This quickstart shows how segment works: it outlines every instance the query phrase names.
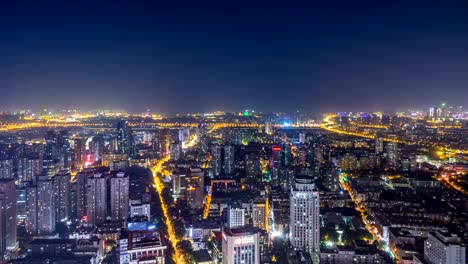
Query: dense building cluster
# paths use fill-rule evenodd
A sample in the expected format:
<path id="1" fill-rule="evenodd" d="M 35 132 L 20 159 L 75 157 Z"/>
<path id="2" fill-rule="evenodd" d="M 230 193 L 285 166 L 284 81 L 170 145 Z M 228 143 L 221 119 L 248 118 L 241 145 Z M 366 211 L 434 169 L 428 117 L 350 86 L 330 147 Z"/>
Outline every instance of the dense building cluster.
<path id="1" fill-rule="evenodd" d="M 113 116 L 92 116 L 92 126 L 22 128 L 4 131 L 0 136 L 0 244 L 1 262 L 18 263 L 210 263 L 236 264 L 279 263 L 465 263 L 468 234 L 468 181 L 467 128 L 463 113 L 444 105 L 430 111 L 421 117 L 419 113 L 401 113 L 392 117 L 381 114 L 349 113 L 318 115 L 303 113 L 259 113 L 252 111 L 169 117 L 156 121 L 148 116 L 128 116 L 124 119 Z"/>

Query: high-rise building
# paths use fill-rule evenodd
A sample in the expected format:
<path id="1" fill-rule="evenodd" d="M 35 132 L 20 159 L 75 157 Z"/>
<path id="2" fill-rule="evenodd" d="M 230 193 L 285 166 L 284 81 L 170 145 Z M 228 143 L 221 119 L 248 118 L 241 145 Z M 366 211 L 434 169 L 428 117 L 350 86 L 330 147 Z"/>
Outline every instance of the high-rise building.
<path id="1" fill-rule="evenodd" d="M 26 216 L 26 189 L 23 185 L 22 187 L 17 187 L 16 190 L 16 207 L 17 219 L 18 223 L 21 223 L 25 220 Z"/>
<path id="2" fill-rule="evenodd" d="M 95 135 L 90 143 L 90 147 L 89 147 L 91 154 L 92 158 L 92 162 L 99 161 L 97 160 L 101 159 L 104 153 L 105 146 L 104 139 L 102 135 L 97 135 L 96 137 Z"/>
<path id="3" fill-rule="evenodd" d="M 55 166 L 55 162 L 57 157 L 56 140 L 56 136 L 54 132 L 52 131 L 48 131 L 45 137 L 44 153 L 43 158 L 43 171 L 45 175 L 52 176 L 55 174 L 56 170 Z"/>
<path id="4" fill-rule="evenodd" d="M 282 165 L 281 167 L 282 162 L 281 159 L 282 155 L 281 146 L 279 145 L 273 145 L 272 149 L 272 153 L 270 161 L 271 171 L 272 172 L 271 177 L 271 182 L 272 186 L 276 187 L 277 186 L 281 186 L 281 171 Z"/>
<path id="5" fill-rule="evenodd" d="M 283 157 L 283 165 L 286 166 L 290 165 L 291 159 L 292 159 L 291 144 L 287 143 L 283 143 L 282 146 L 283 154 L 282 159 Z"/>
<path id="6" fill-rule="evenodd" d="M 432 118 L 434 117 L 435 113 L 435 107 L 430 107 L 429 110 L 429 117 Z"/>
<path id="7" fill-rule="evenodd" d="M 42 163 L 40 159 L 38 158 L 29 158 L 28 160 L 26 177 L 25 178 L 26 181 L 31 181 L 42 172 Z"/>
<path id="8" fill-rule="evenodd" d="M 69 196 L 70 204 L 70 217 L 74 219 L 77 219 L 77 185 L 76 181 L 71 181 L 70 184 L 70 192 Z"/>
<path id="9" fill-rule="evenodd" d="M 261 175 L 261 171 L 260 158 L 258 152 L 254 151 L 249 151 L 245 156 L 245 165 L 246 177 L 249 178 L 255 178 L 260 176 Z"/>
<path id="10" fill-rule="evenodd" d="M 387 163 L 389 167 L 393 169 L 397 169 L 398 165 L 398 158 L 399 160 L 398 151 L 398 144 L 393 142 L 389 142 L 387 145 L 386 152 Z"/>
<path id="11" fill-rule="evenodd" d="M 203 199 L 200 199 L 200 196 L 196 194 L 200 193 L 199 192 L 198 184 L 196 182 L 192 181 L 191 181 L 189 182 L 188 182 L 186 190 L 186 197 L 188 205 L 191 209 L 201 209 L 203 206 Z"/>
<path id="12" fill-rule="evenodd" d="M 70 169 L 72 164 L 71 163 L 71 148 L 70 146 L 69 135 L 67 130 L 61 130 L 58 135 L 57 140 L 57 144 L 61 158 L 63 161 L 63 165 L 64 169 Z"/>
<path id="13" fill-rule="evenodd" d="M 226 145 L 224 148 L 224 174 L 227 175 L 233 175 L 235 171 L 235 149 L 233 145 Z"/>
<path id="14" fill-rule="evenodd" d="M 88 169 L 84 169 L 84 170 L 77 173 L 75 177 L 74 184 L 76 184 L 75 203 L 76 207 L 75 212 L 76 210 L 76 218 L 81 219 L 85 216 L 87 215 L 87 184 L 88 178 L 93 177 L 94 174 L 92 170 Z"/>
<path id="15" fill-rule="evenodd" d="M 281 146 L 279 145 L 274 145 L 272 148 L 271 166 L 274 167 L 280 167 L 281 165 L 281 154 L 282 154 L 281 150 Z"/>
<path id="16" fill-rule="evenodd" d="M 153 133 L 151 132 L 146 132 L 148 131 L 144 132 L 143 137 L 143 138 L 142 142 L 147 145 L 151 145 L 153 142 Z"/>
<path id="17" fill-rule="evenodd" d="M 253 226 L 265 230 L 267 230 L 268 226 L 268 199 L 266 198 L 258 198 L 253 202 L 252 207 L 252 211 L 251 215 Z"/>
<path id="18" fill-rule="evenodd" d="M 111 178 L 111 217 L 113 221 L 118 221 L 125 222 L 129 215 L 129 177 L 123 172 L 118 172 L 115 176 Z"/>
<path id="19" fill-rule="evenodd" d="M 176 161 L 181 159 L 182 157 L 182 143 L 179 141 L 175 141 L 171 143 L 170 148 L 171 160 L 175 160 Z"/>
<path id="20" fill-rule="evenodd" d="M 289 237 L 292 247 L 297 250 L 302 250 L 307 252 L 311 255 L 314 264 L 319 262 L 320 237 L 319 214 L 319 193 L 315 185 L 312 177 L 306 176 L 296 176 L 294 184 L 291 186 L 290 197 L 290 220 Z"/>
<path id="21" fill-rule="evenodd" d="M 47 176 L 39 176 L 37 183 L 37 233 L 40 235 L 49 235 L 55 233 L 55 203 L 54 186 L 53 181 L 49 180 Z"/>
<path id="22" fill-rule="evenodd" d="M 376 154 L 380 154 L 383 153 L 384 149 L 384 142 L 382 137 L 376 137 L 375 140 L 375 152 Z"/>
<path id="23" fill-rule="evenodd" d="M 159 148 L 159 152 L 163 155 L 167 154 L 169 152 L 169 148 L 171 140 L 171 135 L 170 130 L 166 129 L 164 129 L 159 131 L 158 142 Z"/>
<path id="24" fill-rule="evenodd" d="M 222 164 L 221 153 L 221 146 L 217 144 L 211 146 L 211 172 L 210 176 L 213 177 L 219 177 L 221 173 Z"/>
<path id="25" fill-rule="evenodd" d="M 16 242 L 17 237 L 16 228 L 16 221 L 17 217 L 16 212 L 16 191 L 14 179 L 0 179 L 0 255 L 4 255 L 8 250 L 12 250 L 16 248 L 17 243 Z"/>
<path id="26" fill-rule="evenodd" d="M 199 209 L 203 207 L 204 195 L 204 191 L 202 187 L 200 187 L 200 186 L 196 179 L 191 179 L 189 183 L 187 185 L 186 194 L 187 200 L 191 209 Z"/>
<path id="27" fill-rule="evenodd" d="M 26 209 L 25 222 L 25 226 L 26 232 L 27 232 L 31 235 L 33 235 L 37 234 L 38 230 L 37 223 L 37 213 L 38 208 L 37 203 L 38 203 L 37 196 L 37 187 L 35 186 L 29 186 L 27 187 L 26 188 L 26 206 L 25 204 Z"/>
<path id="28" fill-rule="evenodd" d="M 127 120 L 122 120 L 118 123 L 117 128 L 117 148 L 119 153 L 123 153 L 128 155 L 129 157 L 133 157 L 134 155 L 134 145 L 132 133 L 132 130 Z"/>
<path id="29" fill-rule="evenodd" d="M 191 175 L 190 180 L 187 184 L 186 192 L 186 196 L 188 204 L 191 209 L 199 209 L 203 207 L 204 197 L 204 176 L 202 171 L 198 168 L 194 168 L 190 169 L 190 171 Z"/>
<path id="30" fill-rule="evenodd" d="M 181 128 L 183 129 L 179 129 L 178 134 L 178 141 L 179 141 L 184 145 L 188 143 L 190 139 L 190 129 L 188 128 Z"/>
<path id="31" fill-rule="evenodd" d="M 241 227 L 245 226 L 245 221 L 246 209 L 238 206 L 230 205 L 229 205 L 227 209 L 227 227 L 230 228 L 234 228 Z"/>
<path id="32" fill-rule="evenodd" d="M 439 117 L 443 117 L 443 112 L 444 112 L 442 108 L 437 108 L 436 111 L 436 116 Z"/>
<path id="33" fill-rule="evenodd" d="M 290 190 L 291 182 L 293 182 L 293 179 L 295 174 L 295 170 L 291 168 L 282 168 L 275 172 L 279 174 L 278 181 L 280 186 L 282 190 L 287 191 L 289 191 Z M 273 168 L 274 171 L 277 168 Z"/>
<path id="34" fill-rule="evenodd" d="M 430 264 L 461 264 L 465 263 L 466 249 L 465 245 L 461 243 L 461 238 L 456 235 L 441 231 L 437 231 L 433 233 L 429 233 L 428 237 L 424 244 L 424 259 Z"/>
<path id="35" fill-rule="evenodd" d="M 358 161 L 356 156 L 352 154 L 347 153 L 339 159 L 339 163 L 340 167 L 343 171 L 353 171 L 358 169 Z"/>
<path id="36" fill-rule="evenodd" d="M 0 160 L 0 179 L 13 179 L 14 177 L 14 165 L 13 160 L 9 159 L 5 159 L 7 160 Z"/>
<path id="37" fill-rule="evenodd" d="M 265 133 L 269 135 L 272 135 L 273 133 L 273 126 L 271 122 L 270 121 L 266 121 L 268 122 L 265 122 Z"/>
<path id="38" fill-rule="evenodd" d="M 322 181 L 325 187 L 331 191 L 338 191 L 339 189 L 339 171 L 335 168 L 325 172 L 324 176 L 323 174 L 322 177 Z"/>
<path id="39" fill-rule="evenodd" d="M 86 160 L 86 139 L 77 137 L 73 139 L 73 156 L 72 161 L 73 165 L 72 166 L 75 171 L 78 171 L 82 169 Z"/>
<path id="40" fill-rule="evenodd" d="M 96 226 L 102 224 L 105 220 L 107 216 L 107 180 L 105 176 L 101 173 L 96 173 L 91 177 L 87 178 L 86 209 L 86 216 L 84 217 L 88 224 Z"/>
<path id="41" fill-rule="evenodd" d="M 171 176 L 172 182 L 172 191 L 174 196 L 180 196 L 184 194 L 186 189 L 187 181 L 187 174 L 181 171 L 174 171 Z"/>
<path id="42" fill-rule="evenodd" d="M 223 237 L 222 244 L 223 253 L 222 262 L 224 264 L 236 264 L 240 263 L 247 264 L 260 264 L 259 236 L 258 230 L 251 228 L 244 227 L 246 228 L 236 228 L 232 229 L 226 228 L 223 230 L 222 237 Z"/>
<path id="43" fill-rule="evenodd" d="M 304 144 L 306 141 L 306 134 L 304 133 L 300 133 L 299 136 L 299 142 L 300 144 Z"/>
<path id="44" fill-rule="evenodd" d="M 66 170 L 60 172 L 53 177 L 54 193 L 55 199 L 54 203 L 55 207 L 55 220 L 57 223 L 67 221 L 70 217 L 70 181 L 71 177 L 69 172 Z"/>
<path id="45" fill-rule="evenodd" d="M 32 181 L 35 176 L 39 175 L 42 171 L 42 165 L 39 159 L 37 158 L 22 157 L 16 160 L 16 176 L 15 178 L 19 181 L 20 185 L 23 182 L 28 182 Z"/>

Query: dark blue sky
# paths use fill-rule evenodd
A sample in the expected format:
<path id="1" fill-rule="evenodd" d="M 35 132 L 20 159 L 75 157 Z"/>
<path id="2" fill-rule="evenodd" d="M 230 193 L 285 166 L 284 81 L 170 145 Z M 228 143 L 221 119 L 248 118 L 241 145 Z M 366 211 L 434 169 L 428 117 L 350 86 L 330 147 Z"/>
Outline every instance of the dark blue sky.
<path id="1" fill-rule="evenodd" d="M 0 2 L 0 109 L 37 108 L 47 107 L 64 108 L 72 107 L 93 109 L 108 107 L 139 111 L 150 108 L 156 111 L 181 112 L 219 109 L 236 110 L 251 108 L 262 110 L 311 110 L 315 111 L 372 110 L 394 110 L 420 107 L 445 101 L 468 106 L 468 2 L 430 1 L 283 1 L 247 2 L 231 1 L 193 1 L 189 4 L 178 1 L 37 1 L 6 0 Z"/>

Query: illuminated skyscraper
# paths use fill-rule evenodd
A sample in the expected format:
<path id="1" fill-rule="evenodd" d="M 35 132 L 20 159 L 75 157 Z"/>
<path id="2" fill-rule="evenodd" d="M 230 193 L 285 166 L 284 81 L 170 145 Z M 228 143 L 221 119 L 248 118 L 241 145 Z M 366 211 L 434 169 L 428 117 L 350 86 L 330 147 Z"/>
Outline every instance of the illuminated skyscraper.
<path id="1" fill-rule="evenodd" d="M 439 117 L 443 117 L 443 109 L 441 108 L 437 108 L 436 111 L 436 116 Z"/>
<path id="2" fill-rule="evenodd" d="M 281 146 L 277 145 L 275 145 L 272 147 L 272 151 L 271 166 L 274 167 L 280 167 L 281 165 L 281 158 L 282 154 L 281 150 Z"/>
<path id="3" fill-rule="evenodd" d="M 54 188 L 53 181 L 49 180 L 47 176 L 39 176 L 37 183 L 37 233 L 40 235 L 50 235 L 55 233 L 55 201 Z"/>
<path id="4" fill-rule="evenodd" d="M 164 129 L 159 131 L 158 141 L 157 143 L 159 152 L 163 155 L 167 154 L 169 152 L 169 148 L 171 140 L 171 135 L 170 130 L 166 129 Z"/>
<path id="5" fill-rule="evenodd" d="M 122 120 L 118 123 L 117 128 L 117 148 L 119 153 L 127 154 L 130 158 L 134 156 L 134 145 L 132 133 L 132 130 L 127 120 Z"/>
<path id="6" fill-rule="evenodd" d="M 37 234 L 37 209 L 38 211 L 37 204 L 38 200 L 37 199 L 37 187 L 35 186 L 28 186 L 26 189 L 26 212 L 25 223 L 26 233 L 27 231 L 30 235 L 34 235 Z"/>
<path id="7" fill-rule="evenodd" d="M 203 206 L 203 197 L 200 193 L 200 189 L 195 181 L 191 181 L 187 183 L 186 193 L 186 197 L 188 204 L 189 208 L 194 209 L 201 209 Z"/>
<path id="8" fill-rule="evenodd" d="M 56 174 L 63 166 L 63 162 L 60 157 L 61 149 L 58 144 L 58 135 L 53 131 L 48 131 L 45 137 L 44 153 L 43 158 L 43 173 L 50 177 Z"/>
<path id="9" fill-rule="evenodd" d="M 429 110 L 429 117 L 432 118 L 434 117 L 435 113 L 435 108 L 434 107 L 430 107 Z"/>
<path id="10" fill-rule="evenodd" d="M 13 160 L 9 159 L 5 160 L 0 160 L 0 179 L 13 179 L 14 177 L 14 167 Z"/>
<path id="11" fill-rule="evenodd" d="M 73 139 L 73 156 L 72 161 L 73 165 L 72 167 L 75 171 L 79 171 L 80 170 L 84 167 L 84 163 L 86 159 L 85 157 L 86 153 L 86 139 L 78 137 L 77 137 Z"/>
<path id="12" fill-rule="evenodd" d="M 224 148 L 224 171 L 225 175 L 233 175 L 235 170 L 235 150 L 234 146 L 230 145 L 226 145 Z"/>
<path id="13" fill-rule="evenodd" d="M 222 247 L 223 251 L 222 264 L 236 264 L 240 263 L 247 264 L 260 264 L 259 235 L 258 231 L 252 228 L 236 228 L 232 229 L 226 228 L 223 230 L 223 234 Z"/>
<path id="14" fill-rule="evenodd" d="M 63 169 L 71 169 L 72 163 L 72 153 L 69 140 L 69 135 L 67 130 L 61 130 L 58 135 L 57 138 L 57 146 L 61 161 L 61 164 L 63 164 Z"/>
<path id="15" fill-rule="evenodd" d="M 398 165 L 398 161 L 399 157 L 398 152 L 398 144 L 393 142 L 389 142 L 387 145 L 386 150 L 386 154 L 387 162 L 388 166 L 392 169 L 397 169 Z"/>
<path id="16" fill-rule="evenodd" d="M 172 191 L 174 195 L 178 197 L 179 196 L 183 195 L 185 193 L 187 182 L 187 176 L 184 172 L 178 171 L 174 171 L 171 176 L 172 182 Z"/>
<path id="17" fill-rule="evenodd" d="M 283 145 L 282 143 L 283 157 L 283 164 L 284 166 L 288 166 L 290 163 L 292 154 L 291 153 L 291 145 L 288 143 L 284 143 Z"/>
<path id="18" fill-rule="evenodd" d="M 186 196 L 188 203 L 189 207 L 193 209 L 199 209 L 203 207 L 204 195 L 204 176 L 202 171 L 198 168 L 194 168 L 190 169 L 191 176 L 190 180 L 187 185 L 186 190 Z"/>
<path id="19" fill-rule="evenodd" d="M 104 145 L 104 139 L 101 135 L 97 135 L 96 137 L 95 135 L 90 143 L 90 150 L 92 157 L 92 162 L 97 161 L 101 158 L 104 153 L 105 146 Z"/>
<path id="20" fill-rule="evenodd" d="M 182 143 L 179 141 L 175 141 L 170 144 L 170 148 L 171 160 L 175 160 L 176 161 L 181 159 L 182 157 Z"/>
<path id="21" fill-rule="evenodd" d="M 53 177 L 54 193 L 55 199 L 54 203 L 55 207 L 55 222 L 67 221 L 70 217 L 70 181 L 71 177 L 69 171 L 61 171 Z"/>
<path id="22" fill-rule="evenodd" d="M 184 129 L 180 129 L 178 135 L 178 141 L 181 142 L 181 145 L 184 145 L 189 142 L 190 138 L 190 129 L 188 128 L 182 128 Z"/>
<path id="23" fill-rule="evenodd" d="M 291 186 L 290 199 L 290 220 L 289 237 L 292 247 L 297 250 L 302 250 L 307 252 L 311 255 L 314 264 L 319 263 L 320 236 L 319 215 L 319 193 L 313 181 L 313 178 L 308 176 L 296 176 L 294 184 Z"/>
<path id="24" fill-rule="evenodd" d="M 256 151 L 249 151 L 245 156 L 245 167 L 246 177 L 249 178 L 256 178 L 260 176 L 261 176 L 261 167 L 259 153 Z"/>
<path id="25" fill-rule="evenodd" d="M 270 165 L 272 169 L 272 180 L 271 182 L 273 186 L 278 186 L 281 184 L 280 181 L 280 176 L 281 172 L 280 172 L 282 165 L 281 167 L 282 162 L 281 159 L 282 155 L 281 146 L 279 145 L 276 145 L 272 146 L 272 154 L 270 162 Z"/>
<path id="26" fill-rule="evenodd" d="M 33 181 L 33 178 L 41 173 L 43 168 L 42 169 L 42 164 L 39 158 L 28 157 L 24 157 L 17 160 L 18 165 L 17 166 L 17 178 L 20 183 L 23 182 L 28 182 Z"/>
<path id="27" fill-rule="evenodd" d="M 87 221 L 89 225 L 94 225 L 96 226 L 102 224 L 105 220 L 107 216 L 107 187 L 106 178 L 100 173 L 94 173 L 93 177 L 87 178 L 87 191 L 86 216 L 84 217 Z"/>
<path id="28" fill-rule="evenodd" d="M 237 206 L 229 205 L 227 209 L 227 227 L 230 228 L 235 228 L 245 226 L 245 219 L 246 209 Z"/>
<path id="29" fill-rule="evenodd" d="M 306 134 L 304 133 L 300 133 L 299 136 L 299 142 L 300 144 L 304 144 L 306 141 Z"/>
<path id="30" fill-rule="evenodd" d="M 221 146 L 217 144 L 211 146 L 211 172 L 210 176 L 213 177 L 219 177 L 221 173 L 222 166 L 221 151 Z"/>
<path id="31" fill-rule="evenodd" d="M 273 133 L 273 127 L 271 122 L 270 121 L 266 121 L 268 122 L 265 122 L 265 133 L 269 135 L 272 135 Z"/>
<path id="32" fill-rule="evenodd" d="M 89 169 L 85 169 L 85 170 L 78 172 L 76 176 L 75 175 L 76 192 L 75 196 L 76 212 L 76 216 L 78 219 L 82 219 L 87 213 L 87 184 L 88 178 L 93 177 L 93 173 L 94 172 Z"/>
<path id="33" fill-rule="evenodd" d="M 268 199 L 266 198 L 259 198 L 254 201 L 252 205 L 252 222 L 254 227 L 257 227 L 264 230 L 267 230 L 268 226 Z"/>
<path id="34" fill-rule="evenodd" d="M 129 177 L 123 172 L 118 172 L 115 176 L 111 178 L 111 216 L 114 221 L 118 221 L 125 222 L 129 215 Z"/>
<path id="35" fill-rule="evenodd" d="M 462 242 L 461 238 L 453 234 L 447 232 L 441 231 L 434 232 L 430 232 L 428 237 L 424 244 L 424 259 L 430 264 L 461 264 L 466 263 L 466 247 Z"/>
<path id="36" fill-rule="evenodd" d="M 384 149 L 384 142 L 382 137 L 376 137 L 375 140 L 375 153 L 378 154 L 383 153 Z"/>
<path id="37" fill-rule="evenodd" d="M 14 179 L 0 179 L 0 255 L 4 255 L 7 250 L 11 250 L 16 248 L 16 241 L 17 237 L 16 228 L 16 221 L 17 217 L 16 212 L 16 192 Z"/>

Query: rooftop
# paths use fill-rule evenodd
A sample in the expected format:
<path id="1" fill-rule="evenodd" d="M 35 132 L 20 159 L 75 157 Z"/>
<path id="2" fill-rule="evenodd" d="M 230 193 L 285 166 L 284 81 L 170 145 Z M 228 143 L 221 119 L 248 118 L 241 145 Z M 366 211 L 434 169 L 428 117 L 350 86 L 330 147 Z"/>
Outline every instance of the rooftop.
<path id="1" fill-rule="evenodd" d="M 209 262 L 213 261 L 213 259 L 210 255 L 207 250 L 198 250 L 193 252 L 193 256 L 197 264 L 198 263 Z"/>

